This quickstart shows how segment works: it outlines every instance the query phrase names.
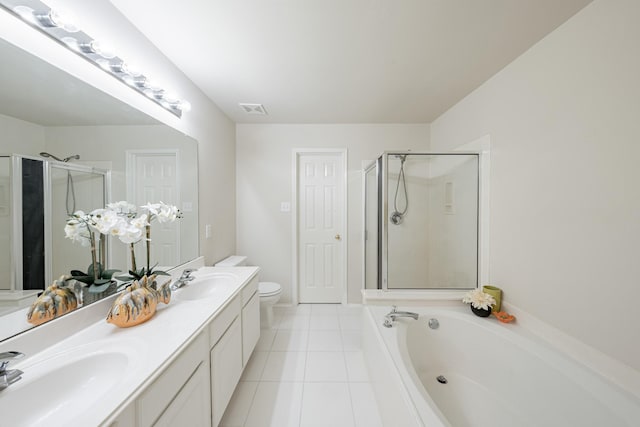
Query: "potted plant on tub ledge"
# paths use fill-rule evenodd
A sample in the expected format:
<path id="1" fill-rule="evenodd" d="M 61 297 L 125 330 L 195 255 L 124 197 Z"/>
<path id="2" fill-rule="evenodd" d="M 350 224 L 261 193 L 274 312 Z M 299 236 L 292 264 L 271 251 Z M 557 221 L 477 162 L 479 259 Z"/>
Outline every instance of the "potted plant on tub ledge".
<path id="1" fill-rule="evenodd" d="M 483 290 L 479 288 L 471 290 L 464 295 L 462 302 L 470 304 L 471 310 L 473 313 L 480 317 L 488 317 L 491 313 L 491 307 L 496 304 L 495 298 L 491 295 L 487 293 L 483 292 Z"/>

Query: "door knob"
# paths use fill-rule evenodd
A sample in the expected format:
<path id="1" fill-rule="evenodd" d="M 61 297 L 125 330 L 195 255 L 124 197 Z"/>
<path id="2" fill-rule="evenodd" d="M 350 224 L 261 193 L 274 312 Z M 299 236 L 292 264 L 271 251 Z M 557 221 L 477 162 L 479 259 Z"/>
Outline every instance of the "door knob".
<path id="1" fill-rule="evenodd" d="M 336 234 L 334 238 L 339 241 L 341 240 L 341 238 L 340 234 Z"/>

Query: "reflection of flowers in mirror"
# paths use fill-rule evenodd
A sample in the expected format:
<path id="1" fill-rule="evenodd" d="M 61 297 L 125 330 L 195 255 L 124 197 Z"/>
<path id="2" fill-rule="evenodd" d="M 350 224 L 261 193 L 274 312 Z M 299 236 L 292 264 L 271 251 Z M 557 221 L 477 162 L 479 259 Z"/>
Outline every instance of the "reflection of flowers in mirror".
<path id="1" fill-rule="evenodd" d="M 474 308 L 479 309 L 487 310 L 491 308 L 496 302 L 494 297 L 484 292 L 479 288 L 470 291 L 465 294 L 462 300 L 463 303 L 471 304 Z"/>
<path id="2" fill-rule="evenodd" d="M 172 222 L 179 218 L 182 218 L 182 214 L 176 206 L 172 205 L 168 205 L 162 202 L 154 204 L 149 203 L 146 205 L 142 206 L 142 208 L 147 209 L 150 215 L 150 223 L 153 219 L 157 218 L 160 223 Z"/>
<path id="3" fill-rule="evenodd" d="M 89 246 L 91 253 L 91 263 L 87 269 L 86 273 L 79 270 L 71 270 L 71 277 L 89 286 L 89 292 L 94 293 L 99 293 L 108 289 L 113 282 L 111 279 L 114 273 L 120 270 L 109 270 L 105 269 L 105 241 L 101 236 L 106 226 L 105 216 L 102 209 L 97 209 L 88 214 L 80 210 L 75 212 L 66 220 L 65 231 L 66 237 L 85 246 Z M 96 239 L 99 245 L 99 253 L 96 255 Z M 96 232 L 99 236 L 96 238 Z"/>
<path id="4" fill-rule="evenodd" d="M 86 276 L 93 276 L 92 286 L 98 282 L 102 282 L 101 272 L 104 264 L 104 239 L 100 238 L 100 251 L 102 264 L 96 261 L 95 251 L 96 241 L 94 233 L 116 237 L 123 243 L 129 245 L 131 260 L 130 276 L 123 276 L 117 278 L 126 282 L 154 273 L 163 275 L 168 273 L 160 271 L 153 272 L 150 263 L 150 244 L 151 222 L 156 220 L 161 223 L 173 222 L 177 219 L 182 218 L 182 214 L 176 206 L 167 204 L 161 201 L 157 203 L 149 203 L 140 207 L 147 212 L 138 215 L 138 208 L 125 200 L 107 204 L 105 208 L 95 210 L 87 214 L 82 211 L 77 211 L 67 219 L 65 229 L 66 237 L 85 246 L 90 246 L 92 253 L 92 266 Z M 137 269 L 135 257 L 134 245 L 144 239 L 146 243 L 146 268 Z M 84 282 L 89 283 L 83 276 Z"/>

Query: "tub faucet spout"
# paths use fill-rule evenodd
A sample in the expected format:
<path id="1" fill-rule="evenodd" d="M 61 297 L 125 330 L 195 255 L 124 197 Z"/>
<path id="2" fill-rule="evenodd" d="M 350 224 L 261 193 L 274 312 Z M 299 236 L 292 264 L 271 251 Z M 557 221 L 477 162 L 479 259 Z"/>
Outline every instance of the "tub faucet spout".
<path id="1" fill-rule="evenodd" d="M 392 327 L 395 320 L 400 317 L 409 317 L 415 319 L 413 320 L 418 320 L 419 315 L 417 313 L 405 311 L 398 311 L 396 306 L 393 306 L 392 311 L 385 316 L 385 320 L 383 326 L 390 328 Z"/>

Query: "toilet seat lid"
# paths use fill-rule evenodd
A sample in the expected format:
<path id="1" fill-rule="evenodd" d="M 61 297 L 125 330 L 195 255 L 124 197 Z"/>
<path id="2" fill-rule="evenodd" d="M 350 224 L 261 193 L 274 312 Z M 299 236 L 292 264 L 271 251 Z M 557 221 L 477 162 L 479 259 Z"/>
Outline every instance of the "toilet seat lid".
<path id="1" fill-rule="evenodd" d="M 259 282 L 258 287 L 260 296 L 261 295 L 266 296 L 275 294 L 280 293 L 281 289 L 281 288 L 280 284 L 273 282 Z"/>

